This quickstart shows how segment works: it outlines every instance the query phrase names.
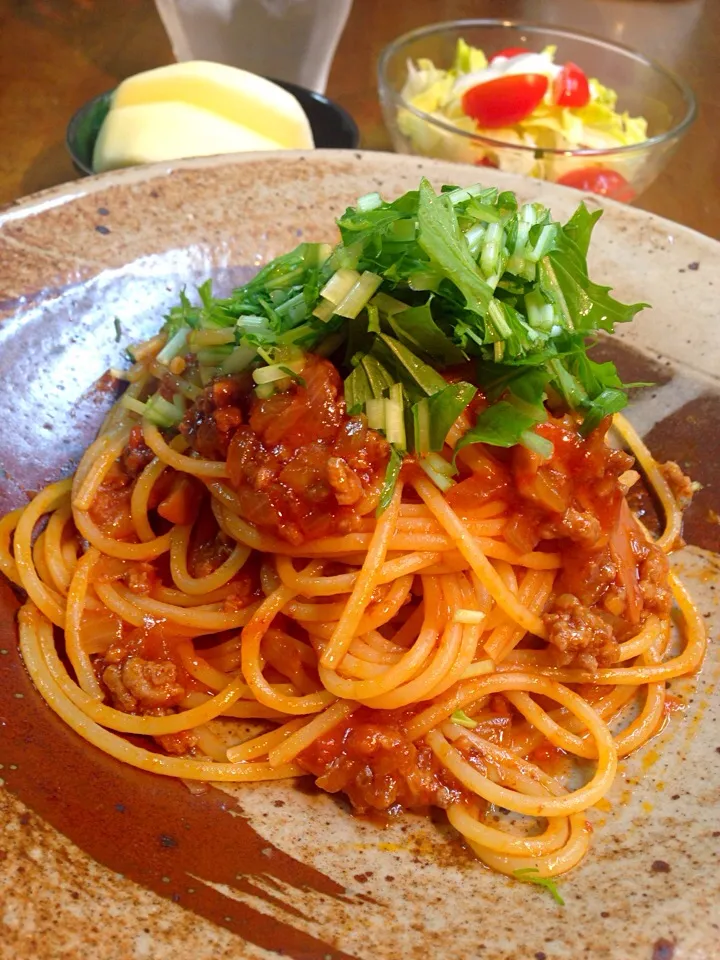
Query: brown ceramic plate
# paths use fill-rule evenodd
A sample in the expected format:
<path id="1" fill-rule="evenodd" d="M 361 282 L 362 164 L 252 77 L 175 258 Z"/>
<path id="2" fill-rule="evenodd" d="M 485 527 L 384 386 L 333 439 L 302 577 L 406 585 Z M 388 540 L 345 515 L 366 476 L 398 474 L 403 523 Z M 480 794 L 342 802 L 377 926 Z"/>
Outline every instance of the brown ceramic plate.
<path id="1" fill-rule="evenodd" d="M 17 654 L 13 593 L 3 581 L 0 597 L 0 957 L 184 960 L 291 957 L 295 960 L 468 960 L 577 960 L 712 960 L 720 951 L 720 746 L 717 648 L 712 644 L 700 677 L 672 685 L 685 704 L 653 744 L 624 764 L 610 798 L 591 814 L 596 833 L 590 856 L 562 883 L 564 909 L 541 891 L 492 874 L 467 855 L 444 824 L 410 816 L 386 831 L 350 817 L 342 803 L 290 784 L 263 784 L 193 797 L 181 783 L 126 768 L 87 745 L 59 722 L 32 688 Z M 4 512 L 48 481 L 69 472 L 95 431 L 111 398 L 90 388 L 106 368 L 120 360 L 126 344 L 153 331 L 182 286 L 214 276 L 223 290 L 299 240 L 333 238 L 333 218 L 359 195 L 376 188 L 391 196 L 416 185 L 423 172 L 436 184 L 472 182 L 477 170 L 401 156 L 317 151 L 308 155 L 247 156 L 136 169 L 46 192 L 0 212 L 0 508 Z M 633 415 L 658 456 L 675 458 L 705 485 L 686 524 L 689 547 L 677 558 L 715 637 L 720 505 L 717 496 L 720 396 L 716 282 L 720 283 L 720 246 L 704 237 L 635 209 L 608 204 L 593 251 L 595 276 L 612 283 L 624 299 L 654 302 L 613 348 L 626 376 L 657 383 L 637 394 Z M 484 179 L 551 205 L 557 216 L 567 216 L 580 198 L 576 192 L 482 170 Z"/>

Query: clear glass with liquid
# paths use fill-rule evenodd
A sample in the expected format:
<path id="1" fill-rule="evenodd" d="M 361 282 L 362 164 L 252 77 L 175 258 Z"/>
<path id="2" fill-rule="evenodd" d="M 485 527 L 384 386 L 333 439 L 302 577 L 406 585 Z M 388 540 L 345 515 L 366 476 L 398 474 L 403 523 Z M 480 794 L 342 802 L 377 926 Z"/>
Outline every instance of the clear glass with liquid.
<path id="1" fill-rule="evenodd" d="M 332 60 L 352 4 L 352 0 L 155 0 L 177 60 L 203 59 L 226 63 L 261 75 L 294 83 L 324 93 Z"/>

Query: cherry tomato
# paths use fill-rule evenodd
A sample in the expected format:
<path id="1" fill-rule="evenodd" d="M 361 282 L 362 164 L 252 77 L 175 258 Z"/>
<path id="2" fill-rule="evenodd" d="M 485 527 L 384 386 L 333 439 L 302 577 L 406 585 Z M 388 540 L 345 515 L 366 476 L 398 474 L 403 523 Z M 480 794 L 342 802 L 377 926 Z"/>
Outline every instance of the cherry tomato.
<path id="1" fill-rule="evenodd" d="M 583 107 L 590 102 L 590 90 L 587 76 L 581 68 L 572 62 L 567 62 L 553 82 L 553 100 L 556 105 L 566 107 Z"/>
<path id="2" fill-rule="evenodd" d="M 484 156 L 474 162 L 474 165 L 492 168 L 497 169 L 499 164 L 487 156 Z"/>
<path id="3" fill-rule="evenodd" d="M 619 201 L 630 203 L 635 197 L 635 193 L 628 181 L 620 174 L 610 169 L 599 167 L 589 167 L 572 170 L 560 177 L 557 183 L 588 192 L 606 196 Z"/>
<path id="4" fill-rule="evenodd" d="M 517 46 L 519 47 L 512 47 L 504 48 L 494 54 L 490 59 L 490 63 L 494 62 L 497 58 L 504 57 L 508 59 L 523 54 L 532 52 L 528 48 Z"/>
<path id="5" fill-rule="evenodd" d="M 522 74 L 520 75 L 505 75 L 478 85 L 466 91 L 462 98 L 462 106 L 465 113 L 476 120 L 482 128 L 495 128 L 513 125 L 521 121 L 531 114 L 542 100 L 548 88 L 548 81 L 545 76 L 538 74 Z"/>

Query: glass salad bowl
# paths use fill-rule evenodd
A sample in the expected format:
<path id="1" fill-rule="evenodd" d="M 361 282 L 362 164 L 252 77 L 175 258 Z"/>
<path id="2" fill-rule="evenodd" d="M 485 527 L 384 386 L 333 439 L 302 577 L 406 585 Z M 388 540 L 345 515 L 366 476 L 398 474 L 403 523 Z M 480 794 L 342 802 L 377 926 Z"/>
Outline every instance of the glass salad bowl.
<path id="1" fill-rule="evenodd" d="M 629 202 L 649 186 L 657 176 L 696 116 L 695 96 L 686 84 L 660 65 L 629 48 L 585 34 L 553 27 L 500 20 L 458 20 L 418 29 L 399 38 L 382 52 L 378 63 L 380 102 L 395 151 L 487 166 L 555 182 Z M 468 81 L 463 76 L 487 67 L 479 49 L 490 59 L 501 50 L 513 57 L 518 48 L 549 57 L 548 89 L 535 114 L 512 123 L 512 110 L 498 121 L 495 101 L 489 104 L 492 122 L 483 124 L 466 114 Z M 547 102 L 562 103 L 553 77 L 567 64 L 578 66 L 589 81 L 590 104 L 579 110 L 544 106 Z M 529 74 L 541 60 L 533 57 Z M 498 84 L 484 90 L 486 99 L 490 90 L 498 91 Z M 461 72 L 448 77 L 455 65 Z"/>

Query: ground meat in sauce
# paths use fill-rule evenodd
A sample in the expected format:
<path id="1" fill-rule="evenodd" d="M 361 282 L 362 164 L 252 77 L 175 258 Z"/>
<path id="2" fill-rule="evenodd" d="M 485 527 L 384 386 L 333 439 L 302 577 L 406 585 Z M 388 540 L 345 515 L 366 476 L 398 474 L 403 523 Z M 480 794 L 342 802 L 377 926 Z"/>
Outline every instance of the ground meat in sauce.
<path id="1" fill-rule="evenodd" d="M 363 417 L 350 417 L 346 414 L 341 377 L 330 362 L 310 355 L 302 372 L 303 382 L 263 400 L 255 397 L 247 377 L 226 377 L 212 383 L 188 412 L 180 428 L 194 449 L 206 457 L 227 460 L 230 484 L 236 492 L 240 516 L 296 545 L 321 536 L 346 533 L 358 528 L 361 516 L 370 513 L 376 504 L 389 456 L 389 444 L 376 432 L 368 428 Z"/>
<path id="2" fill-rule="evenodd" d="M 134 425 L 130 432 L 128 443 L 120 459 L 124 474 L 131 479 L 135 479 L 154 458 L 154 454 L 144 441 L 141 425 Z"/>
<path id="3" fill-rule="evenodd" d="M 575 595 L 585 607 L 597 604 L 615 582 L 617 574 L 617 567 L 607 546 L 588 549 L 578 544 L 570 544 L 563 550 L 563 567 L 559 575 L 556 589 L 558 593 L 565 593 Z"/>
<path id="4" fill-rule="evenodd" d="M 357 813 L 376 811 L 392 814 L 404 809 L 417 809 L 433 806 L 445 808 L 463 798 L 463 790 L 449 772 L 440 766 L 425 743 L 414 743 L 407 738 L 395 715 L 388 713 L 382 723 L 378 722 L 377 712 L 362 707 L 345 723 L 341 724 L 317 740 L 298 757 L 299 764 L 316 776 L 316 784 L 329 793 L 345 792 Z"/>
<path id="5" fill-rule="evenodd" d="M 124 576 L 123 579 L 128 588 L 132 593 L 140 595 L 147 596 L 159 585 L 161 581 L 158 572 L 152 564 L 148 562 L 136 562 L 129 566 L 127 572 Z"/>
<path id="6" fill-rule="evenodd" d="M 177 705 L 185 696 L 186 690 L 180 680 L 177 665 L 170 661 L 150 661 L 137 656 L 130 656 L 121 663 L 111 663 L 102 670 L 102 680 L 110 693 L 113 703 L 117 708 L 131 713 L 140 712 Z"/>
<path id="7" fill-rule="evenodd" d="M 177 733 L 155 736 L 154 739 L 165 752 L 172 755 L 184 755 L 195 752 L 198 745 L 198 738 L 191 730 L 186 731 L 181 731 Z"/>
<path id="8" fill-rule="evenodd" d="M 253 384 L 249 373 L 218 378 L 210 384 L 187 412 L 180 426 L 180 431 L 188 440 L 192 448 L 207 459 L 226 459 L 231 438 L 237 427 L 246 422 L 247 406 Z"/>
<path id="9" fill-rule="evenodd" d="M 642 544 L 646 549 L 639 565 L 639 588 L 643 601 L 643 605 L 646 610 L 664 617 L 669 614 L 672 603 L 672 594 L 668 583 L 669 563 L 667 556 L 655 544 Z"/>
<path id="10" fill-rule="evenodd" d="M 116 462 L 111 466 L 97 492 L 89 510 L 90 517 L 105 535 L 121 540 L 132 538 L 135 534 L 135 527 L 131 514 L 131 496 L 134 482 L 155 456 L 144 442 L 142 428 L 136 424 L 130 431 L 127 445 Z M 168 490 L 169 490 L 177 474 L 172 470 L 166 470 L 154 487 L 149 507 L 155 508 Z"/>
<path id="11" fill-rule="evenodd" d="M 552 603 L 543 618 L 550 644 L 556 648 L 555 662 L 560 666 L 571 666 L 594 672 L 599 668 L 616 662 L 619 652 L 619 645 L 615 639 L 612 628 L 604 619 L 580 602 L 575 596 L 568 594 L 561 594 Z"/>
<path id="12" fill-rule="evenodd" d="M 123 465 L 124 455 L 113 464 L 107 472 L 88 511 L 91 520 L 99 527 L 103 534 L 118 539 L 126 539 L 133 536 L 135 529 L 131 516 L 130 505 L 133 478 L 129 476 Z"/>
<path id="13" fill-rule="evenodd" d="M 588 547 L 593 547 L 600 538 L 602 531 L 599 521 L 592 513 L 580 511 L 570 506 L 559 519 L 548 520 L 541 524 L 539 531 L 541 539 L 566 538 L 572 542 L 582 544 Z"/>
<path id="14" fill-rule="evenodd" d="M 626 510 L 623 506 L 624 488 L 619 479 L 632 467 L 632 459 L 624 452 L 611 449 L 605 439 L 610 420 L 605 422 L 586 438 L 580 436 L 570 417 L 551 419 L 537 430 L 553 442 L 555 451 L 553 458 L 545 463 L 525 448 L 515 448 L 511 455 L 510 465 L 518 502 L 510 507 L 515 516 L 506 527 L 507 540 L 521 552 L 537 548 L 560 552 L 562 565 L 556 586 L 556 596 L 573 595 L 584 608 L 596 607 L 607 619 L 599 628 L 599 637 L 590 641 L 588 629 L 577 630 L 571 643 L 564 626 L 558 626 L 554 633 L 561 644 L 582 657 L 581 648 L 604 650 L 599 659 L 606 663 L 612 649 L 603 645 L 608 628 L 617 636 L 628 627 L 624 620 L 628 607 L 628 582 L 622 582 L 619 573 L 620 557 L 615 554 L 612 537 Z M 635 521 L 628 517 L 631 559 L 635 566 L 634 590 L 640 621 L 649 613 L 668 615 L 672 598 L 667 585 L 668 561 L 660 549 L 647 541 Z M 676 464 L 670 464 L 668 472 L 681 496 L 691 490 L 690 480 L 683 476 Z M 586 658 L 589 664 L 599 658 L 591 651 Z"/>
<path id="15" fill-rule="evenodd" d="M 690 505 L 696 488 L 690 478 L 686 475 L 675 461 L 669 461 L 658 465 L 661 473 L 669 485 L 681 509 L 685 509 Z"/>

